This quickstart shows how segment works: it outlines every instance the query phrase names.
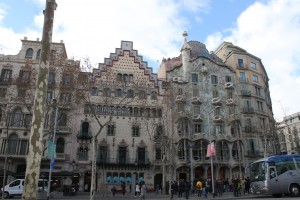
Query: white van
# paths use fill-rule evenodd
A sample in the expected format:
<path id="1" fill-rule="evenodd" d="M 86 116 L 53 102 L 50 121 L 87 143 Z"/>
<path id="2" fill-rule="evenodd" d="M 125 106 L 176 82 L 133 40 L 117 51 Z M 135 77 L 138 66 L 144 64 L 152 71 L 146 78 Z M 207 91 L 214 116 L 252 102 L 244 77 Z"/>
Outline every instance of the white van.
<path id="1" fill-rule="evenodd" d="M 16 196 L 21 196 L 23 192 L 24 188 L 25 179 L 16 179 L 4 187 L 4 192 L 2 187 L 1 189 L 2 194 L 3 192 L 4 198 L 8 198 Z M 48 187 L 48 182 L 47 180 L 39 179 L 38 182 L 38 190 L 41 191 L 47 191 Z"/>

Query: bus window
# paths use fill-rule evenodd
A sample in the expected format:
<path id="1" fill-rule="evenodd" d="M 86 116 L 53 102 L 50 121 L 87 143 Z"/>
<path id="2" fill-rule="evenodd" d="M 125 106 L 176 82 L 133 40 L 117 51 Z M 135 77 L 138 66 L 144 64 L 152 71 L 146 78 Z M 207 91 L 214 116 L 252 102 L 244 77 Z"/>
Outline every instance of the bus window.
<path id="1" fill-rule="evenodd" d="M 269 172 L 270 178 L 271 179 L 275 178 L 276 176 L 275 168 L 270 168 Z"/>
<path id="2" fill-rule="evenodd" d="M 264 181 L 266 179 L 265 174 L 266 174 L 265 171 L 266 169 L 265 162 L 255 162 L 257 163 L 253 163 L 251 166 L 250 179 L 253 181 Z"/>
<path id="3" fill-rule="evenodd" d="M 300 157 L 296 156 L 298 157 L 295 157 L 297 168 L 300 169 Z"/>

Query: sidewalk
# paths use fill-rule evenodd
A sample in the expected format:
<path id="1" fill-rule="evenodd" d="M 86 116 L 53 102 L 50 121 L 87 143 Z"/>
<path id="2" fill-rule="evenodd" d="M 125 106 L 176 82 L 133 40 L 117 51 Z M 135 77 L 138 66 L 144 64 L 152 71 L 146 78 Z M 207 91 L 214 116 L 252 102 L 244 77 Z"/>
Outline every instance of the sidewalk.
<path id="1" fill-rule="evenodd" d="M 52 194 L 52 199 L 68 200 L 72 199 L 83 200 L 88 200 L 89 198 L 89 192 L 80 192 L 78 193 L 74 196 L 63 196 L 61 192 L 57 192 Z M 139 200 L 139 197 L 135 197 L 131 194 L 127 193 L 123 198 L 122 194 L 116 194 L 113 198 L 111 194 L 96 193 L 96 200 L 110 200 L 112 199 L 117 200 L 121 199 L 125 200 L 130 199 L 134 199 Z M 238 197 L 233 197 L 233 193 L 231 192 L 225 192 L 222 197 L 217 197 L 213 198 L 211 193 L 210 195 L 209 193 L 207 200 L 220 200 L 239 199 L 252 199 L 256 197 L 255 195 L 249 195 Z M 154 193 L 147 193 L 146 196 L 146 200 L 169 200 L 171 196 L 165 195 L 157 195 Z M 188 198 L 193 200 L 200 199 L 206 199 L 202 196 L 203 197 L 198 197 L 196 196 L 198 195 L 192 194 Z M 184 197 L 180 198 L 176 195 L 174 195 L 173 200 L 182 200 L 187 199 Z M 40 198 L 41 200 L 44 198 Z"/>

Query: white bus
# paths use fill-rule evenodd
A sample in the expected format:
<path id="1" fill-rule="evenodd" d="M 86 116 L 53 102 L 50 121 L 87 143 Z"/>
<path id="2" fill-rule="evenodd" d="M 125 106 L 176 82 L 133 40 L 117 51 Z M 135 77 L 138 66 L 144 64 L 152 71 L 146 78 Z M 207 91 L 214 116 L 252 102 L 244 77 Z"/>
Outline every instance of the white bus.
<path id="1" fill-rule="evenodd" d="M 270 194 L 276 197 L 281 197 L 282 194 L 294 196 L 300 196 L 300 155 L 276 155 L 278 156 L 273 156 L 261 159 L 256 161 L 252 163 L 248 169 L 250 174 L 251 184 L 251 189 L 253 193 L 258 194 Z"/>

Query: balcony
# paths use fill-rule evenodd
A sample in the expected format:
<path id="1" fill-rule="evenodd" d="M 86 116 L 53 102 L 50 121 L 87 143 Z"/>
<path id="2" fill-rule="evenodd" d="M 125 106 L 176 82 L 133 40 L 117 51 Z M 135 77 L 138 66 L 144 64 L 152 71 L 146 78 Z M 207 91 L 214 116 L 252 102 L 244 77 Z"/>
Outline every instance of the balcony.
<path id="1" fill-rule="evenodd" d="M 213 98 L 211 102 L 213 105 L 221 105 L 222 103 L 221 98 L 219 97 L 215 97 L 217 98 Z"/>
<path id="2" fill-rule="evenodd" d="M 242 83 L 247 83 L 248 84 L 249 83 L 248 78 L 239 78 L 239 82 Z"/>
<path id="3" fill-rule="evenodd" d="M 227 89 L 233 89 L 234 88 L 233 83 L 234 82 L 227 82 L 224 84 L 224 88 Z"/>
<path id="4" fill-rule="evenodd" d="M 229 106 L 234 106 L 235 105 L 235 101 L 231 98 L 232 99 L 227 99 L 226 101 L 226 105 Z"/>
<path id="5" fill-rule="evenodd" d="M 65 126 L 57 126 L 57 133 L 59 134 L 61 134 L 66 135 L 64 134 L 68 135 L 66 134 L 71 134 L 71 129 L 69 127 Z"/>
<path id="6" fill-rule="evenodd" d="M 201 98 L 199 97 L 192 97 L 192 101 L 191 99 L 193 105 L 194 104 L 199 105 L 203 102 L 201 102 Z"/>
<path id="7" fill-rule="evenodd" d="M 213 115 L 213 121 L 215 122 L 219 122 L 223 121 L 223 116 L 219 115 L 215 115 L 214 117 Z"/>
<path id="8" fill-rule="evenodd" d="M 251 91 L 249 90 L 241 90 L 241 95 L 244 96 L 251 96 Z"/>
<path id="9" fill-rule="evenodd" d="M 197 115 L 193 115 L 192 118 L 193 121 L 198 122 L 203 120 L 200 114 L 195 114 Z"/>
<path id="10" fill-rule="evenodd" d="M 180 95 L 176 97 L 175 102 L 178 103 L 184 103 L 186 100 L 184 96 Z"/>

